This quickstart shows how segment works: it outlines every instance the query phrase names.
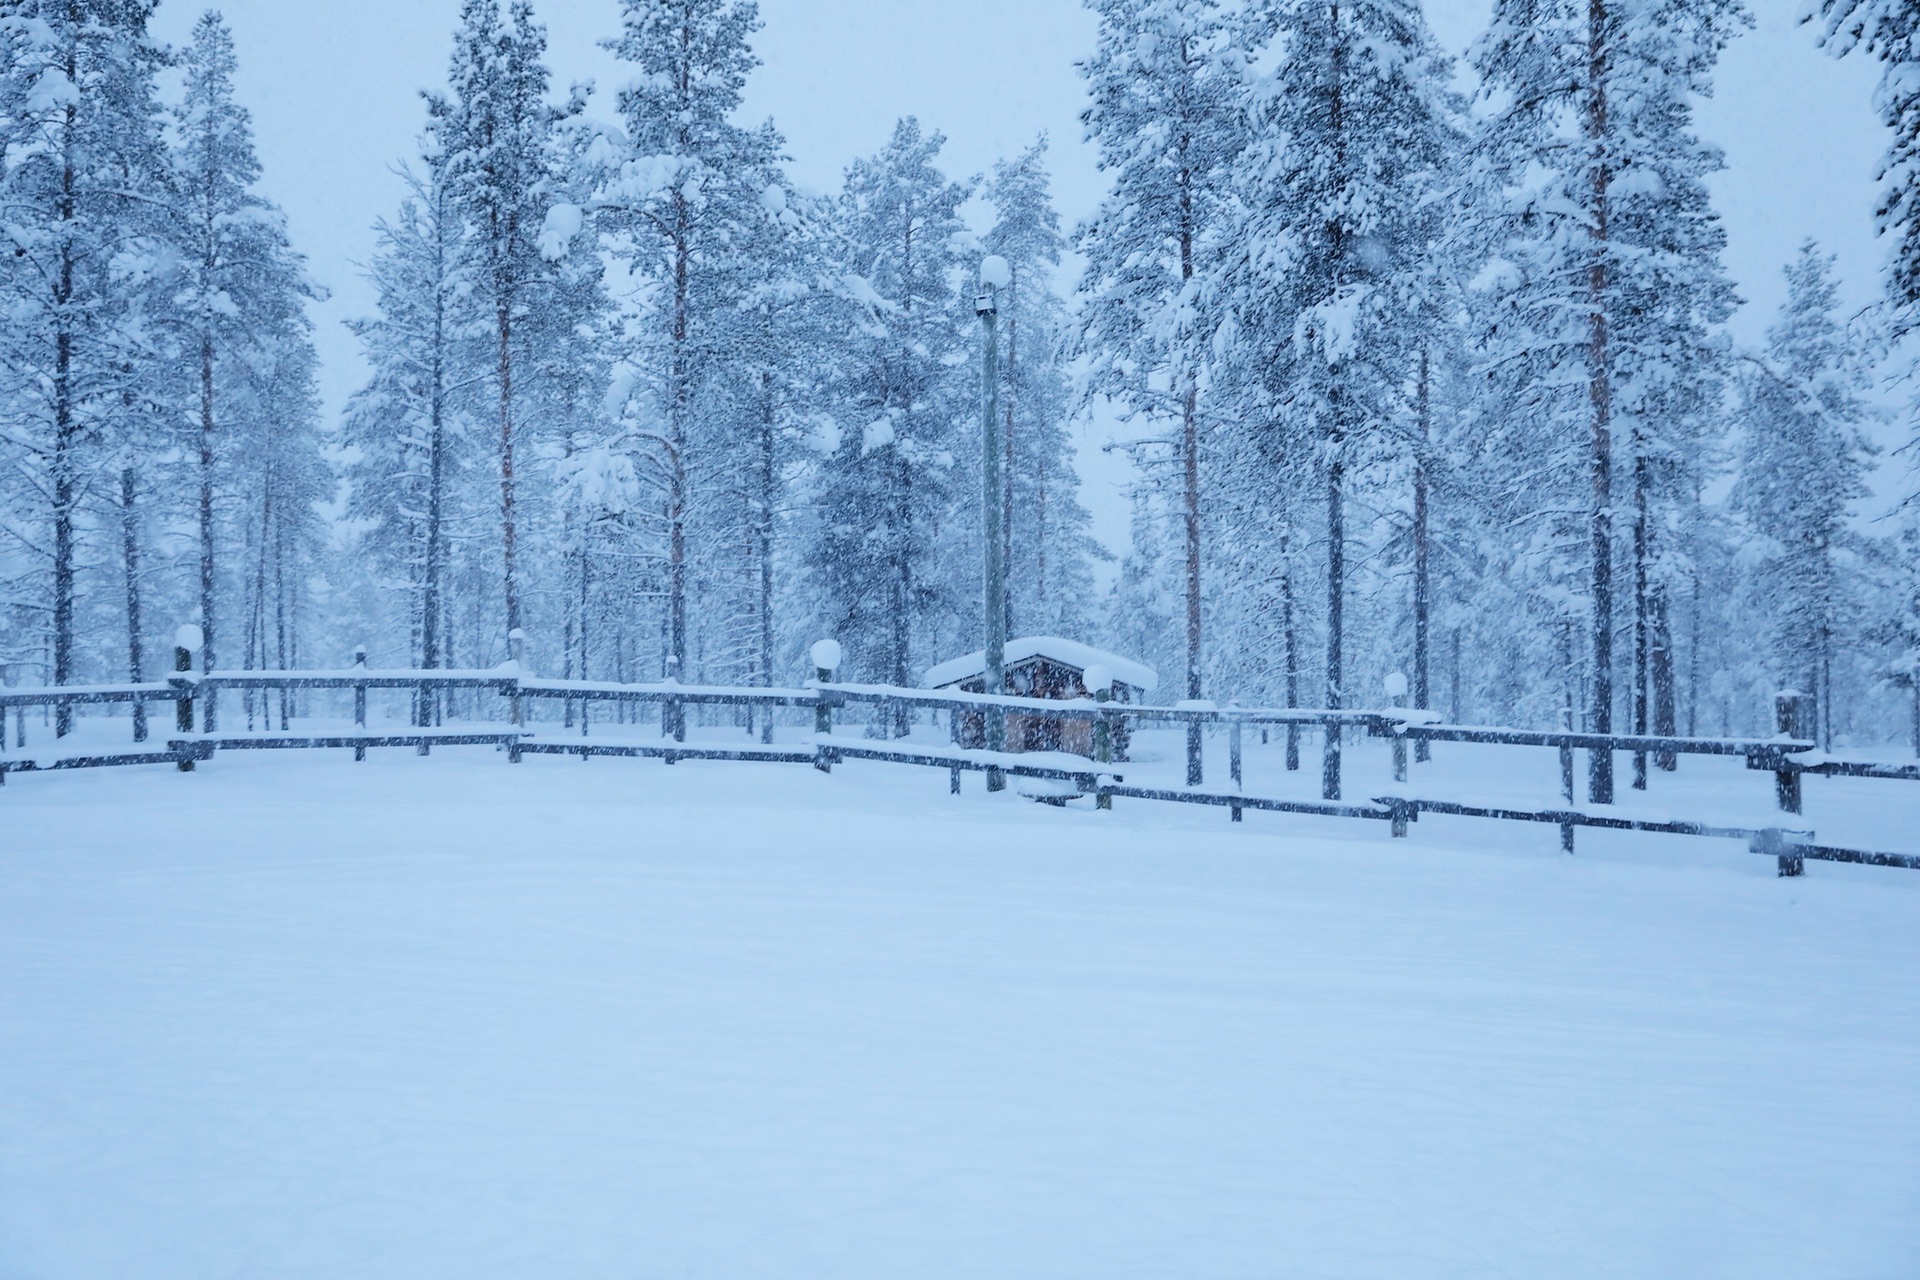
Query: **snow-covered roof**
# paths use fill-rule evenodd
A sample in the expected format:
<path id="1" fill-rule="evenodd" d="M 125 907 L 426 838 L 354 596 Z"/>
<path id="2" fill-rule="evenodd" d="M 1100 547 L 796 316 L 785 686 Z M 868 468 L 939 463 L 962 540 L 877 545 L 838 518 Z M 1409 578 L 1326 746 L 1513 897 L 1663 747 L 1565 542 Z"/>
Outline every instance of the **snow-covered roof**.
<path id="1" fill-rule="evenodd" d="M 1158 684 L 1156 671 L 1145 665 L 1073 640 L 1047 636 L 1033 636 L 1009 640 L 1005 647 L 1005 663 L 1010 666 L 1039 656 L 1082 672 L 1097 664 L 1104 664 L 1119 682 L 1150 693 Z M 985 651 L 981 650 L 937 665 L 925 672 L 923 683 L 928 688 L 944 687 L 984 674 L 986 665 Z"/>

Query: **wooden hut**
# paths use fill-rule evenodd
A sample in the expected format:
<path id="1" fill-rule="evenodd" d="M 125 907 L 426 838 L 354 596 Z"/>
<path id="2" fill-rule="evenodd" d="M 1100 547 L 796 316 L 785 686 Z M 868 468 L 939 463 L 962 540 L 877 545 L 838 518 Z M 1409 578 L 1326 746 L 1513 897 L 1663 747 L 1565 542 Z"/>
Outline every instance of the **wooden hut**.
<path id="1" fill-rule="evenodd" d="M 1111 701 L 1122 704 L 1135 703 L 1157 686 L 1157 674 L 1147 666 L 1075 641 L 1042 636 L 1008 640 L 1005 650 L 1006 693 L 1016 696 L 1062 700 L 1091 697 L 1083 678 L 1088 669 L 1103 665 L 1112 675 Z M 1006 749 L 1011 752 L 1062 751 L 1089 757 L 1093 755 L 1092 721 L 1012 710 L 1006 716 Z M 925 687 L 979 693 L 985 692 L 985 650 L 941 663 L 924 674 Z M 985 716 L 980 711 L 956 711 L 952 717 L 954 741 L 963 748 L 977 749 L 985 747 Z M 1124 725 L 1116 725 L 1115 758 L 1124 759 L 1127 736 Z"/>

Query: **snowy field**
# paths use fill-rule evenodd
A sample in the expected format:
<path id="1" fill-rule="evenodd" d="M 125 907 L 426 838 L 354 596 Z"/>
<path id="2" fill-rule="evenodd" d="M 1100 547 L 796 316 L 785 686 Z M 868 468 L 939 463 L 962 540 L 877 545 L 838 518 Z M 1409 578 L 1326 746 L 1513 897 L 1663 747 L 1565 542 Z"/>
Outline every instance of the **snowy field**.
<path id="1" fill-rule="evenodd" d="M 532 758 L 514 768 L 488 749 L 443 749 L 423 761 L 410 752 L 223 755 L 190 777 L 157 768 L 17 776 L 0 793 L 0 1278 L 392 1277 L 1549 1277 L 1910 1280 L 1920 1265 L 1920 873 L 1820 865 L 1793 882 L 1731 842 L 1581 833 L 1581 857 L 1559 856 L 1553 829 L 1425 819 L 1401 842 L 1378 825 L 1117 801 L 1112 815 L 947 790 L 943 772 L 850 762 L 828 776 L 797 766 Z M 1808 820 L 1824 838 L 1920 848 L 1920 786 L 1811 779 Z M 1443 752 L 1413 783 L 1554 801 L 1553 753 Z M 1769 778 L 1690 759 L 1654 800 L 1684 817 L 1765 813 Z M 1250 748 L 1249 787 L 1306 793 L 1317 775 L 1278 770 L 1276 745 Z M 1177 740 L 1151 734 L 1133 778 L 1170 775 Z M 1356 798 L 1385 768 L 1378 742 L 1350 752 Z"/>

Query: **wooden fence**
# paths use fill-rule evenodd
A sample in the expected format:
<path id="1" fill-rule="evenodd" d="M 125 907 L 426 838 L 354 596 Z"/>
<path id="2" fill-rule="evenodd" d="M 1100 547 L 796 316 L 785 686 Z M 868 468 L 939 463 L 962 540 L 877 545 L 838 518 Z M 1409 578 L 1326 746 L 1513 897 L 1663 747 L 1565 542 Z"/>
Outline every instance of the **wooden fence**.
<path id="1" fill-rule="evenodd" d="M 1775 858 L 1781 876 L 1800 875 L 1807 859 L 1920 869 L 1920 855 L 1823 845 L 1798 825 L 1804 775 L 1920 782 L 1920 767 L 1830 757 L 1802 735 L 1803 700 L 1781 695 L 1776 737 L 1694 738 L 1448 725 L 1415 711 L 1219 707 L 1200 704 L 1154 707 L 838 683 L 825 671 L 801 688 L 762 688 L 569 681 L 525 677 L 510 666 L 488 671 L 377 670 L 361 665 L 339 671 L 182 671 L 163 683 L 0 690 L 0 785 L 9 772 L 169 763 L 186 772 L 223 750 L 350 748 L 361 761 L 373 748 L 487 745 L 502 749 L 512 763 L 532 754 L 802 763 L 826 771 L 845 759 L 867 759 L 945 769 L 956 794 L 964 772 L 1045 780 L 1066 788 L 1048 800 L 1090 795 L 1105 810 L 1118 798 L 1225 807 L 1238 822 L 1246 809 L 1381 821 L 1399 838 L 1424 814 L 1553 825 L 1570 854 L 1578 827 L 1745 840 L 1752 852 Z M 1189 728 L 1188 786 L 1129 784 L 1118 760 L 1004 753 L 836 735 L 834 717 L 865 707 L 875 724 L 891 724 L 914 712 L 1013 711 L 1095 722 L 1095 742 L 1111 744 L 1120 725 L 1178 724 Z M 1575 803 L 1576 751 L 1741 756 L 1749 769 L 1773 774 L 1778 823 L 1749 827 L 1635 816 L 1605 806 Z M 1468 803 L 1408 790 L 1408 747 L 1449 742 L 1552 749 L 1558 753 L 1562 803 L 1543 807 Z M 145 746 L 145 714 L 134 716 L 136 742 L 129 750 L 39 758 L 5 754 L 6 712 L 14 712 L 14 751 L 24 748 L 27 707 L 174 703 L 176 729 L 163 746 Z M 1287 768 L 1299 768 L 1299 731 L 1318 728 L 1324 738 L 1323 795 L 1319 801 L 1256 795 L 1243 790 L 1243 740 L 1248 729 L 1287 731 Z M 1389 792 L 1354 803 L 1340 795 L 1340 730 L 1351 727 L 1388 742 L 1396 786 Z M 259 715 L 280 729 L 207 730 L 210 708 L 222 693 L 281 695 L 276 715 Z M 296 731 L 293 698 L 316 693 L 350 694 L 354 729 Z M 736 745 L 686 739 L 689 708 L 732 708 L 759 741 Z M 662 732 L 657 743 L 591 737 L 589 722 L 611 706 L 620 716 L 654 708 Z M 1198 740 L 1208 732 L 1227 734 L 1230 787 L 1206 787 Z M 384 690 L 407 694 L 407 723 L 368 727 L 368 694 Z M 774 744 L 774 717 L 783 711 L 811 717 L 813 733 L 799 745 Z M 454 695 L 476 695 L 473 711 L 498 708 L 502 716 L 448 724 Z M 560 731 L 533 725 L 530 709 L 544 702 L 563 707 Z"/>

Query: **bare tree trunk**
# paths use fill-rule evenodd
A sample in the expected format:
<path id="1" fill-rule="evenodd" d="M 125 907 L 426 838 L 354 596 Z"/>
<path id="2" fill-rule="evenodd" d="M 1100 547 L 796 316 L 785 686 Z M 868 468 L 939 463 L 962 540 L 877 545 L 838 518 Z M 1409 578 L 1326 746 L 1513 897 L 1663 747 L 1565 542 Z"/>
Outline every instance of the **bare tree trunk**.
<path id="1" fill-rule="evenodd" d="M 1049 566 L 1047 549 L 1048 529 L 1048 467 L 1045 458 L 1036 458 L 1033 465 L 1035 486 L 1034 517 L 1035 578 L 1033 596 L 1035 606 L 1043 622 L 1044 630 L 1053 631 L 1057 620 L 1056 613 L 1049 606 L 1048 570 Z"/>
<path id="2" fill-rule="evenodd" d="M 445 464 L 444 383 L 442 318 L 436 313 L 436 330 L 429 430 L 427 515 L 425 534 L 424 585 L 422 606 L 421 653 L 422 667 L 431 669 L 441 666 L 445 564 L 444 510 Z"/>
<path id="3" fill-rule="evenodd" d="M 587 525 L 582 532 L 579 559 L 579 594 L 577 604 L 578 677 L 584 681 L 589 679 L 590 646 L 591 568 L 591 525 Z M 587 706 L 583 700 L 580 710 L 583 726 L 587 715 Z"/>
<path id="4" fill-rule="evenodd" d="M 264 513 L 258 531 L 255 549 L 255 568 L 250 596 L 244 601 L 245 619 L 244 623 L 242 669 L 249 670 L 265 666 L 266 644 L 266 569 L 268 558 Z M 256 705 L 262 718 L 266 716 L 267 694 L 248 687 L 243 693 L 242 702 L 248 733 L 255 729 Z"/>
<path id="5" fill-rule="evenodd" d="M 889 449 L 894 505 L 892 532 L 896 557 L 892 625 L 892 681 L 899 687 L 908 687 L 911 637 L 910 617 L 913 577 L 911 538 L 912 504 L 911 476 L 902 454 L 901 443 L 898 439 Z M 913 302 L 911 283 L 914 269 L 914 210 L 903 209 L 902 310 L 910 328 Z M 913 413 L 912 377 L 913 354 L 903 347 L 900 354 L 901 427 L 910 431 Z M 903 705 L 893 710 L 891 730 L 894 737 L 906 737 L 910 729 L 907 710 Z"/>
<path id="6" fill-rule="evenodd" d="M 1592 255 L 1588 281 L 1590 314 L 1587 358 L 1591 417 L 1590 470 L 1591 489 L 1592 711 L 1591 733 L 1606 734 L 1612 731 L 1613 674 L 1612 525 L 1611 359 L 1608 314 L 1609 273 L 1607 260 L 1610 171 L 1603 148 L 1609 133 L 1606 81 L 1607 57 L 1607 0 L 1588 0 L 1588 102 L 1584 125 L 1593 156 L 1590 180 Z M 1587 795 L 1590 803 L 1611 804 L 1615 796 L 1612 751 L 1591 751 Z"/>
<path id="7" fill-rule="evenodd" d="M 424 669 L 440 668 L 446 632 L 444 601 L 445 573 L 444 528 L 447 288 L 447 196 L 436 183 L 434 224 L 435 286 L 429 396 L 428 483 L 423 582 L 420 665 Z M 421 728 L 440 722 L 439 696 L 423 688 L 417 692 L 416 719 Z"/>
<path id="8" fill-rule="evenodd" d="M 128 668 L 130 681 L 137 684 L 143 681 L 142 603 L 140 581 L 135 470 L 130 466 L 123 466 L 121 473 L 122 550 L 125 579 L 125 598 L 128 632 Z M 132 729 L 134 742 L 145 742 L 148 735 L 146 704 L 136 701 L 132 706 Z"/>
<path id="9" fill-rule="evenodd" d="M 63 239 L 54 296 L 56 315 L 54 390 L 54 437 L 50 462 L 54 545 L 52 572 L 53 599 L 52 684 L 70 684 L 73 672 L 75 589 L 74 507 L 77 501 L 79 426 L 75 416 L 73 374 L 74 337 L 70 310 L 74 293 L 74 252 L 70 237 Z M 63 228 L 70 228 L 77 214 L 77 175 L 74 158 L 77 106 L 69 105 L 65 111 L 65 146 L 59 214 Z M 60 703 L 55 708 L 55 737 L 65 737 L 72 731 L 73 715 L 70 704 Z M 70 49 L 67 59 L 68 80 L 77 83 L 77 57 Z"/>
<path id="10" fill-rule="evenodd" d="M 1424 710 L 1431 708 L 1430 655 L 1430 611 L 1431 607 L 1429 501 L 1427 466 L 1431 434 L 1430 355 L 1424 345 L 1421 352 L 1417 394 L 1419 444 L 1414 463 L 1414 707 Z M 1424 762 L 1431 758 L 1431 743 L 1422 737 L 1416 744 L 1416 760 Z"/>
<path id="11" fill-rule="evenodd" d="M 1461 630 L 1456 626 L 1451 632 L 1449 672 L 1450 690 L 1449 720 L 1454 723 L 1461 723 L 1463 715 L 1461 672 Z"/>
<path id="12" fill-rule="evenodd" d="M 1328 394 L 1331 429 L 1328 440 L 1327 504 L 1328 512 L 1328 600 L 1326 666 L 1326 707 L 1337 711 L 1344 706 L 1343 644 L 1344 638 L 1344 448 L 1347 441 L 1347 413 L 1341 369 L 1330 365 Z M 1334 172 L 1345 173 L 1344 147 L 1343 44 L 1339 34 L 1340 10 L 1337 1 L 1328 7 L 1331 38 L 1331 90 L 1328 97 L 1329 129 L 1334 141 Z M 1322 787 L 1325 800 L 1340 799 L 1342 779 L 1342 732 L 1339 723 L 1326 724 Z M 1335 287 L 1344 284 L 1344 228 L 1336 217 L 1331 229 Z"/>
<path id="13" fill-rule="evenodd" d="M 772 616 L 773 594 L 773 567 L 772 563 L 776 472 L 775 408 L 771 373 L 762 373 L 763 400 L 760 439 L 759 509 L 757 513 L 759 564 L 758 586 L 759 664 L 760 684 L 769 687 L 773 684 L 774 648 L 774 632 Z M 769 710 L 766 726 L 770 739 L 772 714 Z"/>
<path id="14" fill-rule="evenodd" d="M 275 654 L 278 670 L 289 670 L 289 636 L 287 587 L 285 577 L 285 549 L 276 532 L 274 543 L 275 628 L 276 636 Z M 289 727 L 292 691 L 284 688 L 279 691 L 279 730 L 285 732 Z"/>
<path id="15" fill-rule="evenodd" d="M 1697 732 L 1701 638 L 1700 611 L 1700 581 L 1697 566 L 1690 576 L 1690 596 L 1688 610 L 1689 645 L 1688 650 L 1687 700 L 1686 731 L 1688 736 L 1695 736 Z"/>
<path id="16" fill-rule="evenodd" d="M 909 683 L 910 610 L 913 573 L 910 539 L 911 517 L 911 482 L 896 444 L 891 461 L 895 474 L 896 502 L 893 514 L 896 555 L 896 570 L 892 584 L 893 592 L 891 629 L 892 667 L 890 678 L 897 687 L 907 687 Z M 894 737 L 906 737 L 909 731 L 908 710 L 903 706 L 893 710 L 892 731 Z"/>
<path id="17" fill-rule="evenodd" d="M 1186 697 L 1195 700 L 1202 698 L 1202 562 L 1197 413 L 1197 388 L 1190 379 L 1183 402 L 1182 445 L 1184 472 L 1184 518 L 1186 621 Z M 1190 722 L 1188 728 L 1188 786 L 1201 783 L 1200 757 L 1202 727 L 1196 722 Z"/>
<path id="18" fill-rule="evenodd" d="M 669 530 L 668 642 L 672 655 L 678 657 L 683 678 L 688 671 L 687 634 L 687 557 L 686 526 L 689 496 L 689 473 L 687 456 L 691 374 L 689 360 L 691 247 L 688 241 L 691 212 L 683 193 L 674 192 L 674 276 L 671 330 L 669 413 Z M 676 739 L 684 737 L 683 717 L 675 713 L 672 728 Z"/>
<path id="19" fill-rule="evenodd" d="M 1831 629 L 1823 625 L 1819 635 L 1820 655 L 1820 718 L 1821 750 L 1831 751 L 1833 743 L 1833 714 Z"/>
<path id="20" fill-rule="evenodd" d="M 1650 660 L 1653 732 L 1664 737 L 1677 734 L 1677 699 L 1669 595 L 1664 585 L 1656 584 L 1652 591 L 1650 629 L 1651 645 Z M 1655 765 L 1664 772 L 1677 771 L 1678 754 L 1672 750 L 1655 753 Z"/>
<path id="21" fill-rule="evenodd" d="M 214 485 L 215 426 L 214 348 L 209 330 L 203 330 L 199 354 L 200 402 L 198 526 L 200 547 L 199 591 L 203 647 L 203 670 L 214 670 L 216 662 Z M 201 694 L 205 732 L 212 732 L 217 728 L 218 710 L 216 692 L 210 689 Z M 211 323 L 203 316 L 203 324 Z"/>
<path id="22" fill-rule="evenodd" d="M 1198 369 L 1190 367 L 1184 370 L 1181 449 L 1183 473 L 1186 615 L 1186 698 L 1198 701 L 1203 695 L 1202 668 L 1202 544 L 1201 539 L 1197 404 Z M 1178 174 L 1179 210 L 1179 250 L 1183 288 L 1189 287 L 1195 273 L 1194 255 L 1198 229 L 1193 199 L 1194 173 L 1188 159 L 1192 146 L 1191 135 L 1183 132 L 1178 145 L 1182 166 Z M 1191 786 L 1202 782 L 1202 727 L 1197 723 L 1190 723 L 1187 730 L 1187 783 Z M 1182 43 L 1182 61 L 1190 59 L 1190 50 Z"/>
<path id="23" fill-rule="evenodd" d="M 500 477 L 503 538 L 503 570 L 506 625 L 509 633 L 522 626 L 517 570 L 516 488 L 512 412 L 511 303 L 503 297 L 496 309 L 497 341 L 498 415 L 500 450 Z"/>
<path id="24" fill-rule="evenodd" d="M 1300 666 L 1296 604 L 1289 547 L 1282 545 L 1283 562 L 1281 585 L 1283 615 L 1283 643 L 1285 658 L 1285 704 L 1289 709 L 1298 708 Z M 1289 723 L 1286 727 L 1286 769 L 1297 772 L 1300 767 L 1300 729 L 1297 723 Z"/>
<path id="25" fill-rule="evenodd" d="M 1010 283 L 1007 328 L 1004 423 L 1003 439 L 1002 508 L 999 535 L 1001 539 L 1001 564 L 1017 580 L 1013 559 L 1014 479 L 1016 473 L 1015 424 L 1019 280 L 1016 275 Z M 1002 594 L 1003 601 L 1004 635 L 1010 638 L 1018 634 L 1015 628 L 1014 591 L 1005 589 Z"/>
<path id="26" fill-rule="evenodd" d="M 1650 728 L 1651 659 L 1649 605 L 1651 544 L 1649 464 L 1643 430 L 1636 425 L 1633 433 L 1634 449 L 1634 520 L 1633 531 L 1634 567 L 1634 733 L 1645 736 Z M 1646 790 L 1648 782 L 1648 753 L 1641 749 L 1633 755 L 1633 789 Z"/>
<path id="27" fill-rule="evenodd" d="M 1331 711 L 1343 708 L 1344 557 L 1344 461 L 1339 453 L 1344 443 L 1337 432 L 1331 443 L 1327 485 L 1328 531 L 1328 597 L 1325 706 Z M 1342 737 L 1340 724 L 1330 723 L 1325 726 L 1325 752 L 1323 758 L 1323 799 L 1339 799 L 1341 791 Z"/>

